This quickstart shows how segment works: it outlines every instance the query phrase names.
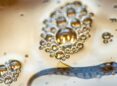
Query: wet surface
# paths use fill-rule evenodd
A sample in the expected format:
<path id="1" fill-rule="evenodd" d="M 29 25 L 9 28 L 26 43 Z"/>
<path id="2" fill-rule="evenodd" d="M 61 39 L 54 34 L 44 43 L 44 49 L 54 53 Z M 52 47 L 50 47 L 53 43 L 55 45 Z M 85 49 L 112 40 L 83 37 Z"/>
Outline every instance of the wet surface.
<path id="1" fill-rule="evenodd" d="M 54 10 L 61 5 L 63 5 L 69 0 L 61 1 L 61 3 L 56 4 L 56 2 L 55 1 L 51 2 L 39 0 L 10 0 L 13 2 L 12 3 L 7 0 L 0 0 L 0 64 L 2 64 L 6 61 L 10 59 L 20 59 L 23 67 L 21 74 L 18 79 L 17 82 L 14 83 L 10 86 L 27 86 L 27 83 L 31 76 L 40 71 L 46 69 L 50 68 L 57 67 L 57 65 L 58 61 L 54 59 L 49 57 L 48 54 L 38 50 L 40 38 L 41 29 L 43 25 L 42 26 L 42 21 L 47 18 L 50 13 Z M 116 18 L 117 12 L 115 6 L 113 9 L 113 7 L 117 2 L 116 0 L 101 0 L 103 1 L 95 0 L 82 0 L 83 3 L 87 5 L 89 11 L 94 12 L 94 21 L 92 27 L 91 36 L 87 42 L 86 43 L 84 48 L 80 53 L 76 54 L 75 54 L 69 59 L 64 62 L 65 63 L 73 67 L 78 67 L 91 66 L 99 64 L 106 62 L 117 61 L 116 45 L 117 41 L 116 29 L 117 25 Z M 69 86 L 86 86 L 86 84 L 92 86 L 116 86 L 116 74 L 115 76 L 111 76 L 102 78 L 98 80 L 85 80 L 87 81 L 77 78 L 67 78 L 60 76 L 56 76 L 54 79 L 49 76 L 44 78 L 37 78 L 34 81 L 32 86 L 54 86 L 58 83 L 58 86 L 64 86 L 65 83 Z M 105 45 L 102 41 L 102 34 L 105 32 L 110 32 L 113 36 L 113 41 Z M 110 65 L 105 68 L 101 68 L 107 73 L 109 71 L 113 71 L 113 69 Z M 114 22 L 111 21 L 110 18 L 114 19 Z M 2 84 L 0 84 L 0 86 L 5 86 Z M 72 82 L 76 82 L 77 83 L 72 83 Z M 46 84 L 44 82 L 45 80 Z"/>

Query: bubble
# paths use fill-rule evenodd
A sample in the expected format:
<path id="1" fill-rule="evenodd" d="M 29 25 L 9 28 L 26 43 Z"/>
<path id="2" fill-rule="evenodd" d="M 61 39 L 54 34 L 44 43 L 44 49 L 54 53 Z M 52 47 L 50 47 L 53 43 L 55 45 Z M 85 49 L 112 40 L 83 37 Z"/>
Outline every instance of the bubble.
<path id="1" fill-rule="evenodd" d="M 21 67 L 21 63 L 15 60 L 14 60 L 12 61 L 11 61 L 10 65 L 12 69 L 13 70 L 20 70 Z"/>
<path id="2" fill-rule="evenodd" d="M 81 27 L 81 24 L 79 20 L 75 20 L 77 21 L 71 22 L 71 26 L 75 28 L 77 28 Z"/>
<path id="3" fill-rule="evenodd" d="M 105 31 L 102 35 L 103 41 L 103 43 L 108 44 L 106 43 L 112 42 L 112 37 L 114 36 L 110 34 L 112 33 L 106 32 Z"/>
<path id="4" fill-rule="evenodd" d="M 73 29 L 69 28 L 63 28 L 65 29 L 61 29 L 57 32 L 56 37 L 56 42 L 59 44 L 70 44 L 76 42 L 77 38 L 77 34 L 76 33 Z"/>
<path id="5" fill-rule="evenodd" d="M 56 28 L 52 27 L 54 28 L 50 28 L 50 30 L 53 34 L 54 33 L 56 32 Z"/>
<path id="6" fill-rule="evenodd" d="M 73 4 L 78 7 L 82 6 L 82 3 L 79 1 L 74 1 Z"/>
<path id="7" fill-rule="evenodd" d="M 65 18 L 66 17 L 59 16 L 61 17 L 58 17 L 56 21 L 58 27 L 59 26 L 66 26 L 67 22 Z"/>
<path id="8" fill-rule="evenodd" d="M 77 15 L 76 14 L 75 9 L 73 8 L 68 8 L 67 11 L 67 16 L 70 17 Z"/>
<path id="9" fill-rule="evenodd" d="M 55 57 L 58 59 L 60 59 L 64 57 L 64 53 L 61 51 L 59 51 L 57 52 Z"/>
<path id="10" fill-rule="evenodd" d="M 4 83 L 7 84 L 11 84 L 13 81 L 11 77 L 7 77 L 7 79 L 6 77 Z"/>
<path id="11" fill-rule="evenodd" d="M 102 38 L 106 39 L 110 39 L 112 37 L 111 33 L 107 32 L 106 32 L 102 34 Z"/>
<path id="12" fill-rule="evenodd" d="M 52 48 L 52 50 L 57 51 L 55 50 L 59 50 L 58 49 L 57 45 L 53 45 Z"/>
<path id="13" fill-rule="evenodd" d="M 92 19 L 91 18 L 87 18 L 83 20 L 83 24 L 91 26 L 92 23 Z"/>
<path id="14" fill-rule="evenodd" d="M 46 48 L 45 51 L 46 52 L 50 52 L 52 50 L 50 48 Z"/>
<path id="15" fill-rule="evenodd" d="M 46 44 L 45 41 L 41 40 L 40 43 L 41 46 L 44 46 Z"/>
<path id="16" fill-rule="evenodd" d="M 3 76 L 6 72 L 7 74 L 7 69 L 4 65 L 0 65 L 0 76 Z"/>
<path id="17" fill-rule="evenodd" d="M 45 40 L 48 41 L 52 41 L 53 37 L 51 34 L 47 34 Z"/>

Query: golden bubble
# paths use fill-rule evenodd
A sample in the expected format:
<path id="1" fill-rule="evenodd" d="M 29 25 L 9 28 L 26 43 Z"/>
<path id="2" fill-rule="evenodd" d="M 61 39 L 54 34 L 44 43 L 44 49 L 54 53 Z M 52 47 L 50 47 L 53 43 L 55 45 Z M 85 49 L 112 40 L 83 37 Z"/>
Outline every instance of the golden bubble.
<path id="1" fill-rule="evenodd" d="M 12 68 L 14 70 L 20 69 L 21 68 L 21 64 L 16 62 L 12 63 L 11 69 Z"/>
<path id="2" fill-rule="evenodd" d="M 46 52 L 50 52 L 52 50 L 50 48 L 46 48 L 45 51 Z"/>
<path id="3" fill-rule="evenodd" d="M 80 15 L 81 17 L 87 15 L 87 10 L 85 9 L 83 10 L 81 10 Z"/>
<path id="4" fill-rule="evenodd" d="M 21 68 L 21 63 L 20 62 L 16 60 L 12 60 L 10 63 L 11 67 L 12 70 L 16 70 Z"/>
<path id="5" fill-rule="evenodd" d="M 57 24 L 57 26 L 65 26 L 67 23 L 66 19 L 63 17 L 58 17 L 56 22 Z"/>
<path id="6" fill-rule="evenodd" d="M 62 26 L 66 25 L 66 21 L 64 20 L 62 21 L 57 21 L 57 25 L 60 26 L 61 26 L 64 25 Z"/>
<path id="7" fill-rule="evenodd" d="M 88 18 L 87 18 L 85 19 L 84 19 L 83 23 L 87 25 L 90 25 L 90 27 L 92 23 L 92 19 Z"/>
<path id="8" fill-rule="evenodd" d="M 0 65 L 0 75 L 4 75 L 7 71 L 7 69 L 4 65 Z"/>
<path id="9" fill-rule="evenodd" d="M 74 12 L 67 12 L 67 16 L 70 17 L 75 16 L 77 14 Z"/>
<path id="10" fill-rule="evenodd" d="M 77 20 L 76 22 L 72 22 L 71 25 L 72 27 L 76 27 L 77 28 L 81 26 L 81 25 L 80 21 Z"/>
<path id="11" fill-rule="evenodd" d="M 68 8 L 67 11 L 67 16 L 70 17 L 77 15 L 76 14 L 75 9 L 73 8 Z"/>
<path id="12" fill-rule="evenodd" d="M 47 41 L 51 41 L 53 37 L 52 35 L 48 34 L 45 39 Z"/>
<path id="13" fill-rule="evenodd" d="M 52 48 L 52 50 L 56 51 L 58 49 L 57 45 L 53 45 Z"/>
<path id="14" fill-rule="evenodd" d="M 76 15 L 76 13 L 74 12 L 70 12 L 66 14 L 68 15 L 66 16 L 71 17 Z"/>
<path id="15" fill-rule="evenodd" d="M 62 51 L 58 51 L 60 52 L 57 52 L 55 57 L 58 59 L 62 59 L 60 58 L 64 57 L 64 53 Z"/>
<path id="16" fill-rule="evenodd" d="M 69 28 L 64 28 L 66 29 L 61 29 L 57 32 L 56 37 L 56 42 L 59 44 L 70 44 L 76 42 L 77 38 L 77 34 L 76 33 L 73 29 Z"/>

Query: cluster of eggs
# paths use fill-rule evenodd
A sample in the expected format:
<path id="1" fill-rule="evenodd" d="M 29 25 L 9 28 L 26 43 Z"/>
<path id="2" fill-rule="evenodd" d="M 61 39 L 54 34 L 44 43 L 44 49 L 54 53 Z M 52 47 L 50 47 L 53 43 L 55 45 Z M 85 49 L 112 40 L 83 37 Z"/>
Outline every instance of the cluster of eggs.
<path id="1" fill-rule="evenodd" d="M 13 81 L 17 81 L 17 79 L 19 75 L 19 74 L 21 71 L 21 63 L 19 61 L 15 60 L 11 60 L 4 65 L 0 65 L 0 83 L 4 83 L 10 85 Z"/>
<path id="2" fill-rule="evenodd" d="M 63 61 L 69 58 L 70 56 L 70 54 L 72 54 L 76 53 L 82 49 L 83 49 L 85 40 L 90 37 L 90 34 L 89 34 L 92 24 L 92 19 L 93 13 L 89 13 L 86 8 L 86 6 L 82 5 L 82 3 L 78 1 L 74 1 L 76 2 L 69 3 L 57 9 L 53 12 L 50 15 L 48 19 L 44 20 L 43 24 L 44 22 L 45 27 L 42 28 L 43 33 L 41 33 L 41 36 L 42 40 L 40 41 L 40 45 L 39 49 L 43 49 L 47 52 L 50 53 L 50 57 L 55 57 L 56 59 L 63 60 Z"/>

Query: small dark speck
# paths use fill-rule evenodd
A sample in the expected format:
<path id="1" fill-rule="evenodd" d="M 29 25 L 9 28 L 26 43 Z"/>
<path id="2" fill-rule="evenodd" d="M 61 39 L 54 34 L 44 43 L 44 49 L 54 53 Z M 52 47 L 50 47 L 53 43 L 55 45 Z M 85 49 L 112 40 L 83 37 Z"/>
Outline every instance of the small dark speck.
<path id="1" fill-rule="evenodd" d="M 43 3 L 46 3 L 50 1 L 51 0 L 42 0 Z"/>
<path id="2" fill-rule="evenodd" d="M 27 58 L 30 56 L 27 54 L 24 56 Z"/>
<path id="3" fill-rule="evenodd" d="M 20 16 L 24 16 L 24 14 L 20 14 Z"/>
<path id="4" fill-rule="evenodd" d="M 113 8 L 117 8 L 117 5 L 114 5 Z"/>
<path id="5" fill-rule="evenodd" d="M 114 30 L 117 31 L 117 29 Z"/>
<path id="6" fill-rule="evenodd" d="M 73 81 L 73 83 L 76 83 L 76 81 Z"/>
<path id="7" fill-rule="evenodd" d="M 96 6 L 101 7 L 101 5 L 99 4 Z"/>
<path id="8" fill-rule="evenodd" d="M 46 85 L 50 84 L 48 83 L 50 82 L 45 82 Z"/>
<path id="9" fill-rule="evenodd" d="M 7 53 L 5 52 L 2 54 L 7 55 Z"/>
<path id="10" fill-rule="evenodd" d="M 55 1 L 58 3 L 61 3 L 60 0 Z"/>

